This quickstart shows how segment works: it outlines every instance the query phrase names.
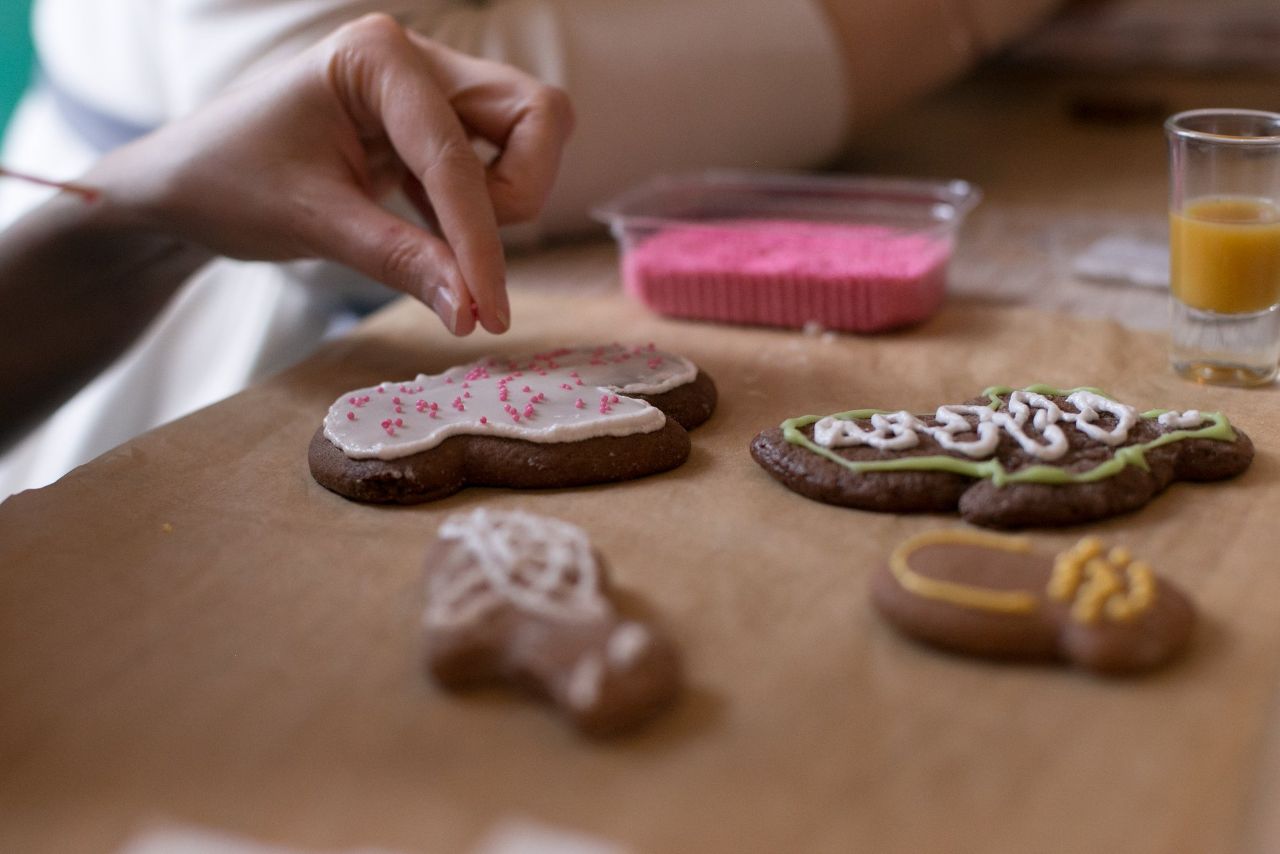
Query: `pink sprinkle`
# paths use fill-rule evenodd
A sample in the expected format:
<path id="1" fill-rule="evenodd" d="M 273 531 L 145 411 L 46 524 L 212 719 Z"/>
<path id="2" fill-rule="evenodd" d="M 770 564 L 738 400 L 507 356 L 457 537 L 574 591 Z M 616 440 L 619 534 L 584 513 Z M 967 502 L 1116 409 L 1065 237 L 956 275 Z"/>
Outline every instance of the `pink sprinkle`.
<path id="1" fill-rule="evenodd" d="M 516 413 L 511 416 L 513 420 L 517 423 L 519 423 L 521 419 L 519 414 L 517 413 Z"/>
<path id="2" fill-rule="evenodd" d="M 532 391 L 531 387 L 529 385 L 525 385 L 522 387 L 522 391 L 527 393 Z"/>
<path id="3" fill-rule="evenodd" d="M 357 398 L 353 396 L 354 397 L 350 397 L 348 402 L 351 404 L 357 404 Z"/>
<path id="4" fill-rule="evenodd" d="M 450 377 L 446 379 L 446 383 L 449 384 L 453 384 L 454 380 Z"/>
<path id="5" fill-rule="evenodd" d="M 562 383 L 560 387 L 566 390 L 572 390 L 573 386 L 567 383 Z"/>
<path id="6" fill-rule="evenodd" d="M 526 418 L 529 418 L 533 416 L 535 411 L 533 405 L 529 404 L 524 408 L 523 413 Z"/>
<path id="7" fill-rule="evenodd" d="M 576 371 L 570 371 L 568 375 L 573 378 L 577 378 L 580 374 Z"/>
<path id="8" fill-rule="evenodd" d="M 660 367 L 663 363 L 663 359 L 659 357 L 655 357 L 648 360 L 647 367 L 651 370 L 655 370 Z"/>
<path id="9" fill-rule="evenodd" d="M 385 429 L 391 427 L 392 423 L 390 419 L 386 419 L 381 422 L 381 426 Z"/>
<path id="10" fill-rule="evenodd" d="M 402 404 L 401 398 L 397 396 L 396 396 L 392 398 L 392 400 L 393 404 L 398 405 Z"/>
<path id="11" fill-rule="evenodd" d="M 464 392 L 463 397 L 466 398 L 470 398 L 471 396 L 470 392 L 468 392 L 470 391 Z"/>
<path id="12" fill-rule="evenodd" d="M 578 378 L 576 381 L 576 385 L 580 386 L 584 384 L 582 379 Z"/>
<path id="13" fill-rule="evenodd" d="M 397 405 L 394 407 L 394 411 L 399 414 L 403 414 L 403 409 L 401 405 Z"/>
<path id="14" fill-rule="evenodd" d="M 467 389 L 471 386 L 469 382 L 464 382 L 460 385 L 463 389 Z"/>
<path id="15" fill-rule="evenodd" d="M 488 422 L 486 417 L 482 415 L 479 419 L 479 423 L 483 425 L 487 424 Z"/>
<path id="16" fill-rule="evenodd" d="M 430 405 L 430 409 L 434 411 L 439 409 L 439 404 L 435 402 L 431 402 Z"/>
<path id="17" fill-rule="evenodd" d="M 385 388 L 381 385 L 380 384 L 377 388 L 377 393 L 385 393 Z"/>
<path id="18" fill-rule="evenodd" d="M 575 402 L 575 407 L 580 409 L 585 408 L 585 401 L 581 398 L 577 398 Z"/>
<path id="19" fill-rule="evenodd" d="M 354 412 L 355 411 L 348 411 L 347 416 L 348 420 L 353 421 L 358 420 Z"/>
<path id="20" fill-rule="evenodd" d="M 439 417 L 435 410 L 431 410 L 429 414 L 429 417 L 434 419 Z"/>
<path id="21" fill-rule="evenodd" d="M 397 418 L 394 422 L 395 426 L 403 428 L 404 424 L 403 419 Z"/>
<path id="22" fill-rule="evenodd" d="M 415 409 L 420 413 L 426 411 L 428 408 L 427 404 L 425 400 L 419 399 L 415 405 Z"/>
<path id="23" fill-rule="evenodd" d="M 610 404 L 617 404 L 621 401 L 618 395 L 613 395 L 610 399 Z"/>

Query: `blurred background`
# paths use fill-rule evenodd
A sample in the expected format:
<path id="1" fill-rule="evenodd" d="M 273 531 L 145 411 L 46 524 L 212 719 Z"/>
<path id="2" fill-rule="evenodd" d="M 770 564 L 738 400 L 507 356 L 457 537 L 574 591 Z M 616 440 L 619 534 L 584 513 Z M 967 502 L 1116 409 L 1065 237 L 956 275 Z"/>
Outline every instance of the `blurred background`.
<path id="1" fill-rule="evenodd" d="M 32 0 L 0 0 L 0 129 L 4 126 L 26 83 L 31 67 L 32 53 L 29 29 L 29 12 Z"/>

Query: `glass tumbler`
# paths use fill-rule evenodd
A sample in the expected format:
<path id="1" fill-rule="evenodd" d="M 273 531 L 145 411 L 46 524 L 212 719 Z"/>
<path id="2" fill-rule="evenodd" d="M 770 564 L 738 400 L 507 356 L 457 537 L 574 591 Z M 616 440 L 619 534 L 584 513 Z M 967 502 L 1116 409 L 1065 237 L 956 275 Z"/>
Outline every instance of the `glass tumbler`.
<path id="1" fill-rule="evenodd" d="M 1280 113 L 1239 109 L 1202 109 L 1178 113 L 1165 122 L 1170 168 L 1171 365 L 1180 376 L 1202 383 L 1250 387 L 1274 381 L 1280 359 Z"/>

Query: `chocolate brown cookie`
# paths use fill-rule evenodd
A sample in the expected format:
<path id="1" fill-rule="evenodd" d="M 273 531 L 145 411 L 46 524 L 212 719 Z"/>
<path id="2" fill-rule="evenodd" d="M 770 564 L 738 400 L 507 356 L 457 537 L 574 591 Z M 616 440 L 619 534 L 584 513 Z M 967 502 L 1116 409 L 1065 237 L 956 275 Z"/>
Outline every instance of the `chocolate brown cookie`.
<path id="1" fill-rule="evenodd" d="M 690 451 L 688 432 L 711 416 L 718 396 L 713 381 L 688 360 L 649 346 L 628 348 L 616 345 L 565 349 L 519 357 L 491 357 L 432 376 L 421 375 L 407 382 L 388 382 L 344 394 L 332 405 L 307 454 L 312 475 L 321 485 L 350 499 L 379 503 L 416 503 L 445 497 L 468 485 L 524 488 L 569 487 L 634 478 L 674 468 L 684 462 Z"/>
<path id="2" fill-rule="evenodd" d="M 1253 457 L 1252 442 L 1220 413 L 1156 410 L 1143 413 L 1092 388 L 1062 390 L 1036 385 L 1023 389 L 993 387 L 969 403 L 942 406 L 932 415 L 864 410 L 791 419 L 754 437 L 750 451 L 758 463 L 789 489 L 816 500 L 860 509 L 889 512 L 958 512 L 969 522 L 996 527 L 1069 525 L 1138 509 L 1175 480 L 1218 480 L 1244 472 Z"/>
<path id="3" fill-rule="evenodd" d="M 936 530 L 915 536 L 901 544 L 872 579 L 872 601 L 881 614 L 906 635 L 943 649 L 985 657 L 1066 662 L 1103 673 L 1128 673 L 1156 667 L 1178 654 L 1188 643 L 1195 622 L 1193 606 L 1184 594 L 1121 546 L 1107 550 L 1098 538 L 1088 537 L 1054 558 L 1034 552 L 1029 538 L 966 530 Z"/>
<path id="4" fill-rule="evenodd" d="M 442 685 L 453 690 L 494 681 L 518 685 L 553 701 L 585 734 L 608 735 L 633 727 L 669 704 L 681 687 L 679 658 L 670 642 L 650 623 L 618 616 L 612 601 L 604 564 L 581 529 L 559 520 L 518 512 L 480 510 L 447 518 L 426 558 L 427 604 L 423 619 L 429 672 Z"/>

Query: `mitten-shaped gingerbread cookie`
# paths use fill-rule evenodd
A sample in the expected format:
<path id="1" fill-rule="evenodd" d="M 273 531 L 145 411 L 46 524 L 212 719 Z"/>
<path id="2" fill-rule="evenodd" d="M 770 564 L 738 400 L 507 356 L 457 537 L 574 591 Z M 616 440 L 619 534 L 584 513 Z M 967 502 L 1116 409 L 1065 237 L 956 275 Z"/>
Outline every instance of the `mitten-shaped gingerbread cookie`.
<path id="1" fill-rule="evenodd" d="M 629 347 L 617 344 L 549 350 L 535 354 L 488 357 L 438 373 L 354 390 L 335 400 L 308 448 L 310 472 L 320 485 L 349 499 L 377 503 L 419 503 L 443 498 L 469 485 L 520 488 L 553 488 L 605 483 L 651 475 L 682 465 L 691 451 L 688 432 L 711 417 L 718 395 L 712 379 L 686 358 L 657 349 L 653 344 Z"/>
<path id="2" fill-rule="evenodd" d="M 424 624 L 429 672 L 446 688 L 459 688 L 497 681 L 519 685 L 551 699 L 585 734 L 604 735 L 632 727 L 672 701 L 681 684 L 679 660 L 673 646 L 648 623 L 619 617 L 611 600 L 603 564 L 582 530 L 562 521 L 521 512 L 478 510 L 446 519 L 427 558 L 427 601 Z"/>
<path id="3" fill-rule="evenodd" d="M 879 611 L 902 632 L 933 645 L 958 652 L 989 657 L 1064 661 L 1099 672 L 1120 673 L 1149 669 L 1168 661 L 1185 647 L 1194 624 L 1194 611 L 1187 597 L 1121 546 L 1107 549 L 1098 538 L 1088 537 L 1054 557 L 1034 552 L 1029 538 L 965 530 L 937 530 L 914 536 L 896 547 L 887 565 L 872 577 L 872 600 Z"/>

